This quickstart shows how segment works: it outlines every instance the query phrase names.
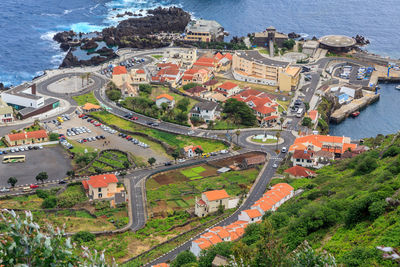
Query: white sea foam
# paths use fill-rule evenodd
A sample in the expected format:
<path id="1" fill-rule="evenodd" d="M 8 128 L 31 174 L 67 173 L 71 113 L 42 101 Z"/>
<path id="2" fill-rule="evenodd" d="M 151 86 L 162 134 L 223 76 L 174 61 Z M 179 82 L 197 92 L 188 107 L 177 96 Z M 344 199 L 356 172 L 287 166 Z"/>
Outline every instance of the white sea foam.
<path id="1" fill-rule="evenodd" d="M 309 36 L 309 34 L 305 33 L 299 33 L 302 39 L 303 38 L 308 38 Z"/>
<path id="2" fill-rule="evenodd" d="M 53 39 L 54 35 L 58 32 L 54 31 L 50 31 L 41 35 L 40 38 L 41 39 L 49 42 L 52 49 L 55 50 L 59 50 L 59 44 L 55 41 Z"/>
<path id="3" fill-rule="evenodd" d="M 91 24 L 87 22 L 79 22 L 81 23 L 76 23 L 70 26 L 70 29 L 77 33 L 81 32 L 83 33 L 87 33 L 91 32 L 100 31 L 105 28 L 105 26 L 95 25 Z"/>
<path id="4" fill-rule="evenodd" d="M 58 68 L 60 64 L 61 64 L 67 53 L 68 52 L 62 52 L 62 53 L 55 55 L 53 55 L 50 61 L 53 66 L 51 67 L 55 68 Z"/>

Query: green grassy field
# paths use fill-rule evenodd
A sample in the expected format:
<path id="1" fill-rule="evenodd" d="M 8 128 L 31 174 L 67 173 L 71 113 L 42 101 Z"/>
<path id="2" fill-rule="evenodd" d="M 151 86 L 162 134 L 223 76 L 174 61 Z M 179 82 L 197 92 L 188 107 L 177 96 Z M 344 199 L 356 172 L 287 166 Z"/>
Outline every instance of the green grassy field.
<path id="1" fill-rule="evenodd" d="M 86 103 L 90 103 L 94 104 L 99 105 L 99 103 L 95 97 L 93 92 L 89 92 L 89 93 L 77 96 L 73 96 L 72 98 L 76 101 L 78 106 L 82 106 Z"/>
<path id="2" fill-rule="evenodd" d="M 152 57 L 156 59 L 160 59 L 163 58 L 163 55 L 159 55 L 155 54 L 156 55 L 151 55 Z"/>
<path id="3" fill-rule="evenodd" d="M 146 189 L 147 199 L 151 213 L 161 213 L 164 211 L 180 210 L 183 206 L 182 202 L 186 202 L 189 206 L 193 206 L 195 197 L 199 197 L 201 192 L 219 189 L 225 189 L 229 195 L 234 196 L 240 195 L 243 192 L 249 190 L 258 173 L 257 169 L 252 169 L 240 171 L 232 171 L 220 175 L 216 175 L 201 179 L 202 178 L 196 178 L 202 176 L 200 171 L 205 168 L 199 166 L 194 168 L 182 170 L 177 170 L 165 173 L 158 176 L 156 175 L 147 180 L 146 185 Z M 162 177 L 168 177 L 168 184 L 159 183 Z M 196 168 L 196 172 L 192 170 Z M 197 179 L 192 179 L 194 177 Z"/>
<path id="4" fill-rule="evenodd" d="M 178 149 L 180 149 L 188 145 L 200 145 L 205 153 L 226 149 L 227 146 L 223 143 L 219 141 L 212 140 L 201 138 L 188 136 L 178 135 L 161 131 L 136 124 L 132 122 L 125 120 L 105 111 L 100 111 L 91 113 L 93 116 L 98 118 L 111 125 L 116 125 L 116 126 L 126 130 L 133 131 L 141 132 L 145 133 Z"/>
<path id="5" fill-rule="evenodd" d="M 184 98 L 188 99 L 190 102 L 189 106 L 188 107 L 188 111 L 192 110 L 191 109 L 198 101 L 195 100 L 191 98 L 187 97 L 171 92 L 170 92 L 169 88 L 162 86 L 153 86 L 152 92 L 149 98 L 155 101 L 157 96 L 161 95 L 162 94 L 168 94 L 172 96 L 174 99 L 176 104 L 179 100 L 180 100 Z"/>

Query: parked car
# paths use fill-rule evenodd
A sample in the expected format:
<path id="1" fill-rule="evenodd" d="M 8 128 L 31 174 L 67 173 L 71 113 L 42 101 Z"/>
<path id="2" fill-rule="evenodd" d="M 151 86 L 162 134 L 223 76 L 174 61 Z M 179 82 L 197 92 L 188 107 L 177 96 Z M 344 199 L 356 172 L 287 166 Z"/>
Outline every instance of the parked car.
<path id="1" fill-rule="evenodd" d="M 31 184 L 30 187 L 32 189 L 38 188 L 40 186 L 33 184 Z"/>
<path id="2" fill-rule="evenodd" d="M 172 162 L 165 162 L 165 164 L 163 165 L 168 166 L 172 165 Z"/>
<path id="3" fill-rule="evenodd" d="M 286 147 L 282 147 L 281 152 L 282 153 L 286 153 L 287 152 L 287 148 Z"/>
<path id="4" fill-rule="evenodd" d="M 4 187 L 0 189 L 0 192 L 8 192 L 11 190 L 9 189 Z"/>

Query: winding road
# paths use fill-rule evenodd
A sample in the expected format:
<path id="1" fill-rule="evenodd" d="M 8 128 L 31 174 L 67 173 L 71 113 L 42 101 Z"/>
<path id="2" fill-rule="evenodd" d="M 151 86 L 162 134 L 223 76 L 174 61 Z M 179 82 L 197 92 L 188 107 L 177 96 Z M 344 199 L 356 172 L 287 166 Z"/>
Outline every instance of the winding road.
<path id="1" fill-rule="evenodd" d="M 262 171 L 260 177 L 254 185 L 243 205 L 231 216 L 219 223 L 218 225 L 225 226 L 237 220 L 237 216 L 242 210 L 247 209 L 258 199 L 262 196 L 266 189 L 268 184 L 275 173 L 274 163 L 277 163 L 285 157 L 285 153 L 275 154 L 276 145 L 261 145 L 246 141 L 249 136 L 266 133 L 274 135 L 275 132 L 257 128 L 253 129 L 241 129 L 239 137 L 233 136 L 232 141 L 243 148 L 240 152 L 261 151 L 267 154 L 269 159 Z M 156 121 L 155 119 L 131 111 L 119 106 L 108 100 L 105 94 L 105 86 L 109 79 L 98 73 L 101 67 L 98 67 L 97 73 L 92 73 L 91 78 L 94 82 L 88 88 L 78 93 L 65 94 L 52 92 L 47 89 L 49 85 L 63 78 L 73 75 L 81 75 L 87 71 L 66 72 L 54 75 L 37 84 L 38 93 L 64 99 L 72 105 L 66 113 L 72 113 L 76 108 L 76 103 L 71 97 L 92 91 L 101 104 L 110 108 L 111 113 L 122 118 L 128 113 L 132 113 L 139 118 L 133 122 L 149 127 L 147 123 Z M 127 174 L 131 184 L 130 200 L 133 218 L 131 228 L 133 232 L 145 226 L 146 218 L 145 182 L 147 178 L 156 173 L 167 170 L 205 162 L 217 159 L 223 155 L 216 157 L 212 157 L 208 159 L 195 159 L 171 166 L 162 166 L 136 170 Z M 227 140 L 216 135 L 226 134 L 227 130 L 221 131 L 197 129 L 193 130 L 191 128 L 170 123 L 157 121 L 160 126 L 154 127 L 159 130 L 181 135 L 187 135 L 190 130 L 194 132 L 194 136 L 224 140 Z M 309 102 L 317 89 L 322 71 L 329 62 L 333 60 L 339 60 L 351 62 L 354 60 L 341 58 L 324 58 L 311 65 L 315 65 L 319 68 L 316 72 L 310 73 L 312 78 L 310 83 L 304 86 L 305 91 L 304 101 Z M 179 253 L 190 248 L 191 241 L 189 240 L 168 253 L 146 265 L 147 266 L 171 260 Z M 282 130 L 281 137 L 284 141 L 279 147 L 289 147 L 293 142 L 295 137 L 290 130 Z M 128 58 L 148 55 L 163 51 L 161 49 L 147 51 L 134 51 L 121 55 L 122 58 Z M 289 116 L 292 120 L 292 125 L 298 125 L 301 119 L 293 116 Z"/>

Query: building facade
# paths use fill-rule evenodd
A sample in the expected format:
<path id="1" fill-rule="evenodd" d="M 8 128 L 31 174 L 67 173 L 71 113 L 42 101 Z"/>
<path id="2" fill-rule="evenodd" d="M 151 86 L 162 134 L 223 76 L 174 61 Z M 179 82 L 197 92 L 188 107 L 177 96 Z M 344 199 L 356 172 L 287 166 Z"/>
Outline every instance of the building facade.
<path id="1" fill-rule="evenodd" d="M 199 20 L 191 21 L 186 27 L 184 40 L 188 41 L 201 42 L 213 42 L 217 41 L 219 42 L 223 41 L 224 37 L 224 28 L 217 22 L 213 20 L 205 20 L 201 19 Z"/>
<path id="2" fill-rule="evenodd" d="M 195 210 L 195 214 L 199 217 L 203 217 L 209 214 L 209 213 L 213 213 L 216 212 L 221 205 L 226 209 L 228 208 L 229 202 L 229 196 L 225 190 L 215 190 L 211 191 L 203 192 L 200 199 L 196 199 Z"/>

